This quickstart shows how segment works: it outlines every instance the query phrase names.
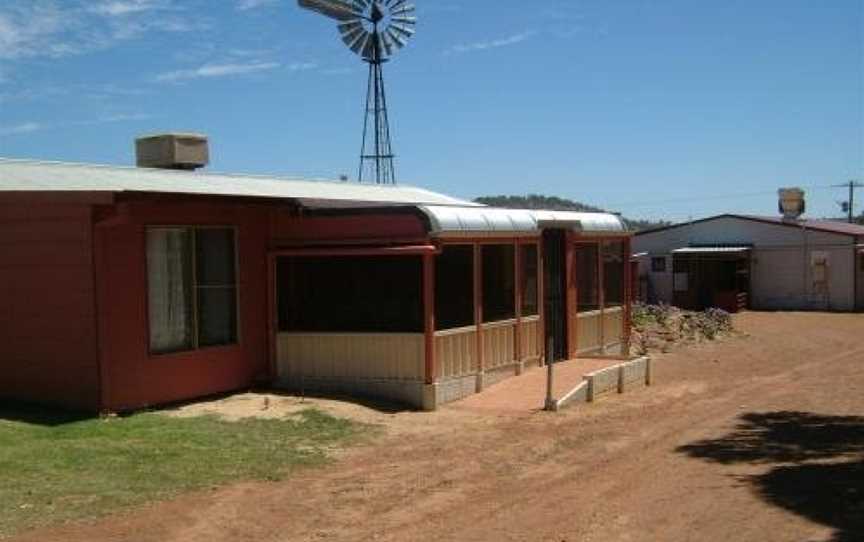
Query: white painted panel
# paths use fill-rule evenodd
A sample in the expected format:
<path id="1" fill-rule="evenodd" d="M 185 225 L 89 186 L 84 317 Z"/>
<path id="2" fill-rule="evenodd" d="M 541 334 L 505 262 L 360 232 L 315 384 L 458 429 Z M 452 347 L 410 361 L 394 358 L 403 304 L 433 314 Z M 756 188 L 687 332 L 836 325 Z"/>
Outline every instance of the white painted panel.
<path id="1" fill-rule="evenodd" d="M 787 248 L 788 249 L 754 250 L 752 269 L 752 307 L 757 310 L 794 309 L 803 309 L 808 305 L 805 294 L 807 279 L 803 252 L 799 249 Z"/>
<path id="2" fill-rule="evenodd" d="M 858 274 L 857 283 L 857 310 L 864 311 L 864 252 L 858 256 L 858 261 L 856 262 L 857 276 Z"/>

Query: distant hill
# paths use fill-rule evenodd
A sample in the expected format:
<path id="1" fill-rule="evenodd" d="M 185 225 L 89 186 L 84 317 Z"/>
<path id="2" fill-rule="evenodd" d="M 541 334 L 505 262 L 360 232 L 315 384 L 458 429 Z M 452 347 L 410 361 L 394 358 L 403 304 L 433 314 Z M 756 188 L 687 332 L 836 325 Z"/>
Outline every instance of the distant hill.
<path id="1" fill-rule="evenodd" d="M 508 196 L 504 195 L 494 196 L 487 196 L 476 198 L 474 202 L 497 207 L 519 209 L 542 209 L 583 212 L 608 212 L 603 209 L 563 198 L 533 194 L 525 196 Z M 622 217 L 628 228 L 633 231 L 640 231 L 670 225 L 669 221 L 656 221 L 633 219 Z"/>

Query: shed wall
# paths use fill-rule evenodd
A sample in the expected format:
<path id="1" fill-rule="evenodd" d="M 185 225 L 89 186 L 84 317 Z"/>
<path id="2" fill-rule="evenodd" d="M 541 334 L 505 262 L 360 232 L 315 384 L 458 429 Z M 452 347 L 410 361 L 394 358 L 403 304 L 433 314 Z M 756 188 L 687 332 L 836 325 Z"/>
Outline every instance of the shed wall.
<path id="1" fill-rule="evenodd" d="M 864 250 L 859 249 L 858 259 L 856 263 L 857 275 L 857 305 L 856 310 L 860 311 L 864 311 Z M 859 238 L 857 242 L 860 247 L 864 246 L 864 238 Z"/>
<path id="2" fill-rule="evenodd" d="M 17 203 L 6 203 L 0 195 L 0 363 L 3 373 L 0 383 L 0 397 L 57 405 L 74 409 L 97 410 L 99 401 L 99 387 L 91 226 L 91 206 L 83 204 Z"/>
<path id="3" fill-rule="evenodd" d="M 775 310 L 809 309 L 847 311 L 853 310 L 855 301 L 855 277 L 851 270 L 853 237 L 731 217 L 722 217 L 718 219 L 695 223 L 691 225 L 638 235 L 634 240 L 634 252 L 648 252 L 648 257 L 667 256 L 675 249 L 697 245 L 753 245 L 752 290 L 751 302 L 754 309 Z M 827 295 L 813 289 L 811 274 L 811 254 L 814 250 L 829 254 L 830 266 Z M 672 299 L 672 269 L 670 260 L 667 273 L 648 273 L 652 288 L 659 300 L 669 303 Z"/>
<path id="4" fill-rule="evenodd" d="M 127 410 L 246 388 L 268 376 L 267 335 L 267 267 L 268 211 L 266 207 L 240 204 L 165 201 L 161 203 L 132 203 L 123 211 L 119 221 L 97 227 L 97 248 L 101 346 L 105 395 L 104 409 Z M 234 226 L 237 232 L 239 344 L 168 355 L 150 355 L 149 350 L 145 237 L 146 226 Z"/>

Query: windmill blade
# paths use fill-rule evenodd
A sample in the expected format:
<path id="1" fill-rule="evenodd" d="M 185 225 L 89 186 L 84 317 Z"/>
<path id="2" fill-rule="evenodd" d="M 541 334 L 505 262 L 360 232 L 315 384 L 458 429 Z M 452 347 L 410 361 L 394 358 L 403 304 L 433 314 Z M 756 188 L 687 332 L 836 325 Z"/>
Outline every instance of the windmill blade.
<path id="1" fill-rule="evenodd" d="M 408 42 L 394 32 L 393 27 L 389 27 L 384 34 L 396 44 L 399 49 L 403 48 Z"/>
<path id="2" fill-rule="evenodd" d="M 417 21 L 417 17 L 398 16 L 394 16 L 391 20 L 395 23 L 400 23 L 404 25 L 408 25 L 412 26 L 416 25 Z"/>
<path id="3" fill-rule="evenodd" d="M 375 40 L 374 36 L 370 35 L 366 41 L 361 53 L 363 57 L 369 59 L 373 59 L 375 55 L 374 56 L 375 44 Z"/>
<path id="4" fill-rule="evenodd" d="M 415 33 L 415 29 L 412 27 L 395 24 L 388 27 L 388 32 L 393 32 L 397 35 L 406 40 L 412 37 Z"/>
<path id="5" fill-rule="evenodd" d="M 345 0 L 298 0 L 298 4 L 301 8 L 316 12 L 332 19 L 340 21 L 345 21 L 358 18 L 361 13 L 356 10 L 354 4 Z"/>
<path id="6" fill-rule="evenodd" d="M 337 28 L 339 29 L 340 33 L 345 34 L 353 32 L 359 29 L 363 29 L 363 23 L 359 20 L 353 20 L 343 23 L 339 24 Z"/>
<path id="7" fill-rule="evenodd" d="M 387 57 L 391 56 L 393 53 L 394 42 L 390 40 L 393 38 L 389 34 L 389 32 L 384 32 L 386 33 L 380 35 L 380 41 L 382 46 L 382 50 Z"/>
<path id="8" fill-rule="evenodd" d="M 393 8 L 392 13 L 395 16 L 400 16 L 412 14 L 416 12 L 416 7 L 411 4 L 404 4 L 400 6 Z"/>
<path id="9" fill-rule="evenodd" d="M 368 33 L 362 25 L 358 26 L 342 33 L 342 39 L 345 44 L 350 48 L 361 38 Z"/>
<path id="10" fill-rule="evenodd" d="M 354 43 L 348 46 L 352 51 L 359 55 L 361 55 L 370 41 L 370 34 L 364 31 L 364 33 L 360 35 Z"/>

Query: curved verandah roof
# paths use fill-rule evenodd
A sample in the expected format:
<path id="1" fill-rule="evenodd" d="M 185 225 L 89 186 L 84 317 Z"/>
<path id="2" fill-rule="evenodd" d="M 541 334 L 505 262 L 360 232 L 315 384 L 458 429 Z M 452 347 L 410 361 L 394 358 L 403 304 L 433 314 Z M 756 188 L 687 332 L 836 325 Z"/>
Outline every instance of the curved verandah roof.
<path id="1" fill-rule="evenodd" d="M 506 209 L 487 207 L 427 206 L 417 207 L 428 218 L 430 225 L 430 233 L 433 237 L 450 236 L 463 236 L 491 234 L 527 234 L 536 233 L 546 228 L 561 228 L 588 235 L 623 235 L 627 233 L 627 228 L 619 216 L 607 213 L 586 213 L 563 211 Z"/>

